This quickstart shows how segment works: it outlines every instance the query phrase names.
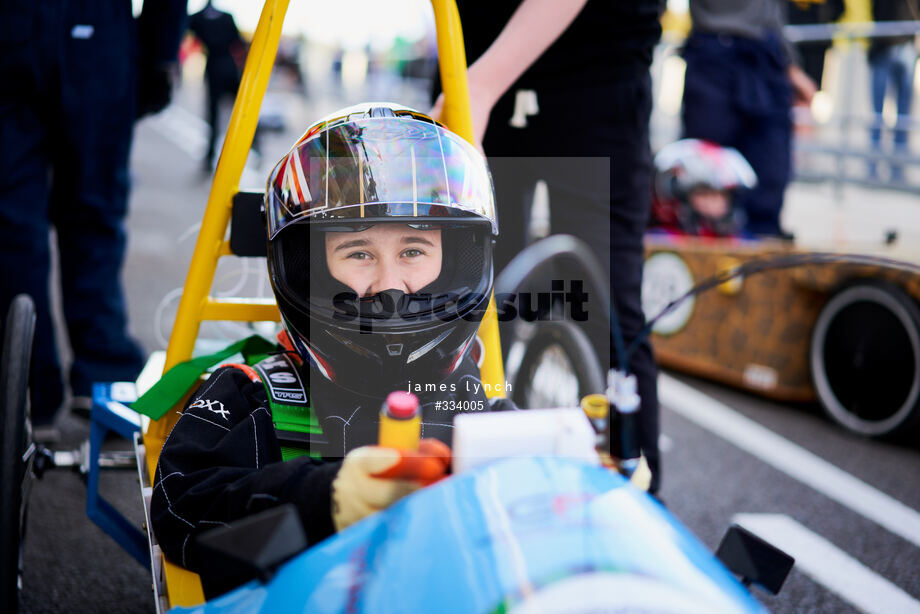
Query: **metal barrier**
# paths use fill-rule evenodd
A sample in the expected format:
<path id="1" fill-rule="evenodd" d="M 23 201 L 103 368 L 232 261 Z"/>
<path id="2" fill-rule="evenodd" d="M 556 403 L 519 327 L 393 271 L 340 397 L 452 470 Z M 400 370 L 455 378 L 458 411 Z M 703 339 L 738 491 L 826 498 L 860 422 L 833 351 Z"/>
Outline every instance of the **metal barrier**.
<path id="1" fill-rule="evenodd" d="M 784 36 L 792 43 L 831 41 L 835 44 L 828 50 L 822 89 L 809 110 L 795 109 L 794 162 L 794 179 L 802 181 L 828 181 L 838 185 L 853 184 L 903 191 L 920 194 L 920 154 L 912 153 L 911 140 L 920 130 L 920 118 L 911 114 L 900 117 L 894 112 L 893 100 L 887 99 L 882 115 L 876 115 L 872 107 L 870 70 L 867 53 L 869 39 L 920 34 L 920 21 L 896 21 L 898 22 L 792 25 L 784 27 Z M 679 55 L 683 40 L 666 37 L 658 47 L 652 71 L 655 84 L 655 102 L 651 130 L 653 149 L 680 138 L 681 129 L 679 110 L 683 87 L 683 64 Z M 891 140 L 897 131 L 907 131 L 907 146 L 895 148 Z M 872 146 L 870 130 L 881 129 L 882 139 L 879 147 Z"/>
<path id="2" fill-rule="evenodd" d="M 830 181 L 837 185 L 846 183 L 920 193 L 920 156 L 911 153 L 910 140 L 920 127 L 920 119 L 911 115 L 899 116 L 888 107 L 892 100 L 887 100 L 882 114 L 877 116 L 871 105 L 872 78 L 867 56 L 867 40 L 920 34 L 920 21 L 898 21 L 894 22 L 805 25 L 785 26 L 784 35 L 792 43 L 830 41 L 837 43 L 829 50 L 831 74 L 826 75 L 824 82 L 826 89 L 812 108 L 812 114 L 799 113 L 796 117 L 796 132 L 794 140 L 795 179 L 807 181 Z M 906 131 L 906 144 L 901 148 L 892 142 L 897 132 Z M 870 134 L 873 129 L 881 131 L 881 141 L 878 146 L 873 145 Z"/>

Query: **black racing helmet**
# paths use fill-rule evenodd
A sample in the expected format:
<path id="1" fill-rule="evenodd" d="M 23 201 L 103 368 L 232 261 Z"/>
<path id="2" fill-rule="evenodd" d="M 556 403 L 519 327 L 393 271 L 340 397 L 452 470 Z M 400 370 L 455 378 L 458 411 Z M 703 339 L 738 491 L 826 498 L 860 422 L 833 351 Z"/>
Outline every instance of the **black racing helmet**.
<path id="1" fill-rule="evenodd" d="M 268 269 L 283 323 L 299 355 L 322 376 L 351 391 L 377 396 L 413 383 L 436 384 L 454 371 L 472 344 L 491 294 L 493 281 L 492 248 L 497 226 L 491 177 L 484 157 L 471 144 L 422 113 L 387 103 L 370 103 L 344 109 L 313 125 L 269 175 L 265 199 L 268 240 Z M 332 275 L 325 257 L 327 233 L 359 233 L 380 224 L 398 224 L 422 231 L 440 230 L 442 266 L 435 280 L 408 293 L 398 289 L 384 289 L 364 297 Z"/>

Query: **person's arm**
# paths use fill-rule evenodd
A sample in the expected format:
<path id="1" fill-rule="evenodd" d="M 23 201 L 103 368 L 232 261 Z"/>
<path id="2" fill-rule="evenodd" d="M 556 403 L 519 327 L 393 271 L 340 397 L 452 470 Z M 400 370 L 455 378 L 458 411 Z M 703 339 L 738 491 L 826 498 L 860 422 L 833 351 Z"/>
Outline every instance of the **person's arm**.
<path id="1" fill-rule="evenodd" d="M 810 105 L 812 100 L 818 89 L 817 85 L 798 64 L 792 63 L 787 68 L 787 75 L 792 86 L 796 104 Z"/>
<path id="2" fill-rule="evenodd" d="M 186 27 L 187 19 L 186 6 L 188 0 L 145 0 L 141 13 L 137 19 L 138 43 L 138 49 L 141 61 L 153 64 L 171 64 L 176 62 L 179 45 Z"/>
<path id="3" fill-rule="evenodd" d="M 353 450 L 340 462 L 325 461 L 304 456 L 283 462 L 262 382 L 252 381 L 242 370 L 230 367 L 217 370 L 192 397 L 162 448 L 156 472 L 151 501 L 151 523 L 161 547 L 168 558 L 191 570 L 200 571 L 195 539 L 200 533 L 287 502 L 297 507 L 310 546 L 372 513 L 385 508 L 406 495 L 444 476 L 450 463 L 450 450 L 443 443 L 423 439 L 417 453 L 368 446 Z"/>
<path id="4" fill-rule="evenodd" d="M 138 84 L 136 112 L 137 117 L 159 112 L 169 104 L 171 98 L 172 86 L 170 74 L 177 61 L 179 48 L 186 25 L 186 0 L 145 0 L 141 14 L 137 17 L 137 46 L 138 52 L 137 75 Z"/>
<path id="5" fill-rule="evenodd" d="M 468 68 L 470 99 L 475 137 L 478 143 L 482 141 L 492 108 L 498 100 L 511 86 L 569 26 L 585 5 L 587 0 L 524 0 L 496 39 L 481 57 Z M 443 93 L 430 114 L 435 117 L 440 117 L 443 104 Z"/>
<path id="6" fill-rule="evenodd" d="M 224 368 L 215 372 L 192 397 L 162 449 L 154 481 L 151 504 L 152 526 L 163 550 L 170 559 L 193 570 L 199 569 L 194 539 L 200 533 L 285 502 L 296 504 L 310 544 L 316 543 L 333 533 L 331 485 L 342 463 L 322 461 L 305 456 L 284 463 L 261 382 L 252 382 L 240 369 Z"/>
<path id="7" fill-rule="evenodd" d="M 249 50 L 249 46 L 240 33 L 232 16 L 228 14 L 228 18 L 233 30 L 233 41 L 229 48 L 230 53 L 236 63 L 241 75 L 244 68 L 247 54 Z"/>
<path id="8" fill-rule="evenodd" d="M 773 24 L 768 24 L 768 28 L 773 30 L 780 36 L 787 63 L 786 73 L 793 91 L 794 103 L 799 104 L 810 105 L 812 100 L 818 89 L 817 85 L 800 66 L 800 55 L 797 49 L 783 34 L 783 28 L 788 22 L 787 6 L 784 0 L 775 0 L 776 4 L 772 13 L 774 20 Z"/>

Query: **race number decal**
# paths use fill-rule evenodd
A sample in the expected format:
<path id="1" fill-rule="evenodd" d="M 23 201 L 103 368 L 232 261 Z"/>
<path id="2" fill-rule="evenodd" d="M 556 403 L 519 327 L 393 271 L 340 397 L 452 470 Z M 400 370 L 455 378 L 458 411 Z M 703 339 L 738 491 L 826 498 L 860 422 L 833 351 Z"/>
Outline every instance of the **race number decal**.
<path id="1" fill-rule="evenodd" d="M 269 391 L 272 401 L 284 405 L 303 407 L 309 407 L 309 399 L 301 379 L 299 372 L 286 354 L 278 354 L 259 362 L 254 366 Z"/>
<path id="2" fill-rule="evenodd" d="M 683 295 L 693 287 L 694 283 L 692 274 L 683 259 L 671 252 L 658 252 L 646 259 L 643 272 L 642 295 L 642 306 L 646 319 L 649 320 L 662 312 L 671 301 Z M 689 297 L 676 306 L 667 314 L 657 321 L 653 327 L 653 332 L 662 335 L 670 335 L 678 332 L 686 325 L 693 313 L 695 297 Z"/>

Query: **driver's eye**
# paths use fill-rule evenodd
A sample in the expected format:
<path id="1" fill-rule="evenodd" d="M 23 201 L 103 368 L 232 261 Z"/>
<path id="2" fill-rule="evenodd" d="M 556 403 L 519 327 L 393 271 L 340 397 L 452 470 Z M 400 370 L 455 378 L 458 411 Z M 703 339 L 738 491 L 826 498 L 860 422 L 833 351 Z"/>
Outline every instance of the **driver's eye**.
<path id="1" fill-rule="evenodd" d="M 365 260 L 371 257 L 367 252 L 353 252 L 347 256 L 348 259 Z"/>

